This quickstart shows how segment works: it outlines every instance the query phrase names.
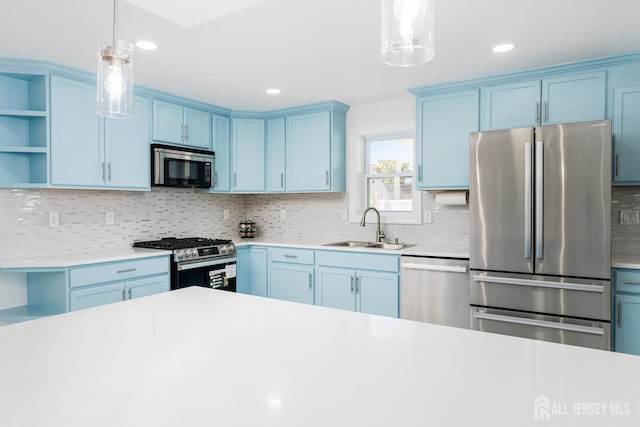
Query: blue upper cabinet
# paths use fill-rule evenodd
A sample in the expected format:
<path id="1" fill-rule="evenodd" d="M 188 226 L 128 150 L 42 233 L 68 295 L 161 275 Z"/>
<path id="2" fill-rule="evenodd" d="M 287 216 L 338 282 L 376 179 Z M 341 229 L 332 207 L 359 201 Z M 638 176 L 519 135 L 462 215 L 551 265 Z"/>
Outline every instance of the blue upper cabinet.
<path id="1" fill-rule="evenodd" d="M 105 119 L 96 115 L 95 85 L 52 75 L 51 80 L 51 186 L 143 190 L 149 189 L 148 102 L 144 97 L 134 97 L 134 117 L 128 120 Z"/>
<path id="2" fill-rule="evenodd" d="M 612 119 L 614 154 L 612 169 L 612 180 L 615 185 L 640 185 L 640 179 L 640 125 L 640 63 L 632 62 L 610 68 L 608 72 L 609 91 L 608 105 L 613 106 L 608 109 L 608 118 Z"/>
<path id="3" fill-rule="evenodd" d="M 288 138 L 287 163 L 287 184 L 289 191 L 328 191 L 331 186 L 331 117 L 330 112 L 322 112 L 318 113 L 292 116 L 287 118 L 287 134 Z"/>
<path id="4" fill-rule="evenodd" d="M 213 192 L 227 192 L 231 190 L 230 179 L 230 120 L 228 117 L 212 114 L 213 134 L 212 148 L 215 153 L 214 180 L 211 190 Z"/>
<path id="5" fill-rule="evenodd" d="M 288 192 L 322 192 L 327 191 L 344 192 L 346 188 L 346 113 L 349 109 L 346 105 L 335 102 L 327 106 L 318 105 L 317 111 L 305 113 L 292 112 L 287 115 L 286 138 L 286 186 Z"/>
<path id="6" fill-rule="evenodd" d="M 184 129 L 185 133 L 184 144 L 205 149 L 210 149 L 211 145 L 210 126 L 210 116 L 208 112 L 185 107 L 184 112 Z"/>
<path id="7" fill-rule="evenodd" d="M 606 93 L 606 71 L 568 75 L 555 78 L 543 79 L 542 84 L 542 101 L 541 124 L 552 124 L 576 122 L 594 120 L 601 120 L 605 118 Z"/>
<path id="8" fill-rule="evenodd" d="M 589 73 L 564 75 L 558 77 L 498 85 L 489 85 L 483 89 L 482 130 L 489 130 L 515 128 L 551 124 L 605 119 L 606 91 L 606 71 Z"/>
<path id="9" fill-rule="evenodd" d="M 0 66 L 0 187 L 20 187 L 41 186 L 47 183 L 48 126 L 47 122 L 48 112 L 46 99 L 47 89 L 47 77 L 42 74 L 31 74 L 3 73 Z"/>
<path id="10" fill-rule="evenodd" d="M 267 136 L 266 140 L 267 158 L 267 192 L 285 192 L 285 117 L 267 120 Z"/>
<path id="11" fill-rule="evenodd" d="M 613 178 L 614 183 L 621 184 L 640 184 L 640 85 L 614 89 L 613 125 L 614 145 Z"/>
<path id="12" fill-rule="evenodd" d="M 153 101 L 153 124 L 152 137 L 154 141 L 172 144 L 182 144 L 207 149 L 211 149 L 211 142 L 210 119 L 208 112 L 191 108 L 168 102 L 155 99 Z"/>
<path id="13" fill-rule="evenodd" d="M 421 190 L 465 189 L 469 187 L 469 132 L 477 131 L 479 127 L 479 90 L 471 90 L 451 93 L 443 95 L 426 96 L 417 98 L 417 115 L 416 144 L 417 174 L 416 187 Z"/>
<path id="14" fill-rule="evenodd" d="M 106 185 L 110 187 L 137 189 L 148 189 L 150 185 L 149 134 L 149 103 L 147 98 L 134 96 L 133 103 L 133 118 L 128 120 L 104 119 L 104 147 L 105 151 L 104 158 L 106 165 Z"/>
<path id="15" fill-rule="evenodd" d="M 232 118 L 232 153 L 233 175 L 232 190 L 236 192 L 265 192 L 265 119 L 243 118 Z"/>
<path id="16" fill-rule="evenodd" d="M 483 89 L 483 115 L 482 130 L 503 129 L 535 126 L 539 123 L 540 111 L 541 81 L 537 80 L 496 86 L 490 86 Z"/>
<path id="17" fill-rule="evenodd" d="M 51 76 L 51 185 L 59 186 L 104 187 L 106 178 L 106 165 L 104 161 L 104 141 L 100 133 L 102 128 L 100 118 L 96 113 L 96 89 L 94 85 L 61 77 Z"/>

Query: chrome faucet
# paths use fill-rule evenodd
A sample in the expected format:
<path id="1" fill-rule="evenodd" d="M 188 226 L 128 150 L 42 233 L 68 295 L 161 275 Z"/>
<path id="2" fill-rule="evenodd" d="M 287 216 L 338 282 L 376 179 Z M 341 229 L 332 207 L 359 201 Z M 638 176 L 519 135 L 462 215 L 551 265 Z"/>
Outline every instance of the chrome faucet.
<path id="1" fill-rule="evenodd" d="M 381 228 L 381 220 L 380 213 L 377 208 L 372 207 L 368 207 L 363 213 L 360 225 L 364 227 L 366 224 L 366 214 L 371 210 L 373 210 L 377 215 L 377 223 L 376 242 L 381 243 L 383 238 L 385 238 L 385 234 Z"/>

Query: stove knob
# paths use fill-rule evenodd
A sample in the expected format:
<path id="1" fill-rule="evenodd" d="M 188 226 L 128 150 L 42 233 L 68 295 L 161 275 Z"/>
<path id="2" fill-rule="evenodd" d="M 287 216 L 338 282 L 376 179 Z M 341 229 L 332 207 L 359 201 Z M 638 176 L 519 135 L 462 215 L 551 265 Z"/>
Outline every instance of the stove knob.
<path id="1" fill-rule="evenodd" d="M 221 255 L 226 255 L 228 251 L 228 248 L 225 244 L 224 246 L 220 246 L 219 251 Z"/>
<path id="2" fill-rule="evenodd" d="M 196 249 L 191 249 L 189 253 L 189 255 L 193 257 L 197 257 L 198 255 L 198 250 Z"/>
<path id="3" fill-rule="evenodd" d="M 176 253 L 176 255 L 179 261 L 180 260 L 184 257 L 184 251 L 182 250 L 178 250 Z"/>

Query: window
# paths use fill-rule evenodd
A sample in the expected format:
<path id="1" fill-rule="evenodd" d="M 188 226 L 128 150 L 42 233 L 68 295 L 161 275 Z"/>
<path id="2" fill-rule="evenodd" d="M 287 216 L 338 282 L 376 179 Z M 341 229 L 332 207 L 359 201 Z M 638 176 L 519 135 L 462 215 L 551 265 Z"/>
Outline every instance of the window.
<path id="1" fill-rule="evenodd" d="M 349 180 L 350 222 L 359 222 L 363 211 L 371 205 L 380 211 L 383 223 L 412 224 L 421 224 L 421 193 L 414 189 L 414 147 L 413 124 L 409 122 L 353 128 L 351 132 L 349 150 Z"/>
<path id="2" fill-rule="evenodd" d="M 367 206 L 372 206 L 383 212 L 405 212 L 413 210 L 413 136 L 399 135 L 395 137 L 391 136 L 377 139 L 365 139 L 365 164 L 368 165 L 366 173 L 367 197 Z"/>

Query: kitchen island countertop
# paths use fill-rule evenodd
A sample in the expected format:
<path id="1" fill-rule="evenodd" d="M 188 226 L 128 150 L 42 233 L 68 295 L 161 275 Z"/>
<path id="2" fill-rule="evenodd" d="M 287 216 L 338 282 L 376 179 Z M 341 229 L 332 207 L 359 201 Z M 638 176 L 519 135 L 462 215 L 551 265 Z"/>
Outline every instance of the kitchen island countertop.
<path id="1" fill-rule="evenodd" d="M 640 424 L 640 357 L 332 309 L 200 288 L 186 289 L 65 314 L 0 328 L 0 426 L 68 426 L 172 426 L 422 426 L 635 425 Z"/>

